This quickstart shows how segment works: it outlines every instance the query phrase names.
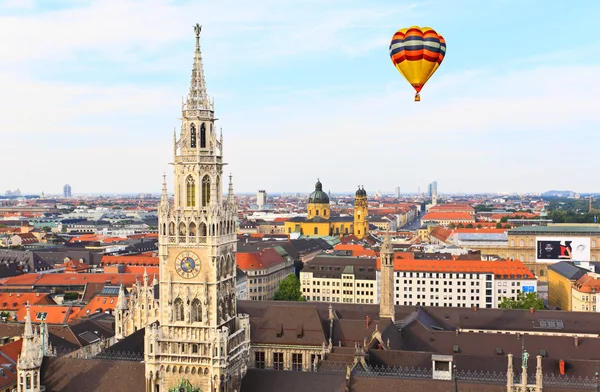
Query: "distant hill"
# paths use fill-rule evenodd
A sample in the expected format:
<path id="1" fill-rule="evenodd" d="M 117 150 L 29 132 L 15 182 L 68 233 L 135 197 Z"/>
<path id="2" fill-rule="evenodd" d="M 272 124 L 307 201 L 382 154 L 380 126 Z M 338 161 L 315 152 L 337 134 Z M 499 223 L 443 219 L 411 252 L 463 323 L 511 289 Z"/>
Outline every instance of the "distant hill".
<path id="1" fill-rule="evenodd" d="M 575 194 L 575 192 L 568 190 L 551 190 L 543 193 L 542 192 L 542 197 L 573 197 Z"/>

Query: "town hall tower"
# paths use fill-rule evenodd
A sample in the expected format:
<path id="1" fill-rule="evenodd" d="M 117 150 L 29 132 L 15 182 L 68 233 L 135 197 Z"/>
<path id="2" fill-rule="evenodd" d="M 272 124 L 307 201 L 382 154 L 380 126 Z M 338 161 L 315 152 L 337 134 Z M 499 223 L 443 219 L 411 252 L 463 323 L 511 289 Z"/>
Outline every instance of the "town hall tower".
<path id="1" fill-rule="evenodd" d="M 159 212 L 159 303 L 157 321 L 146 327 L 145 336 L 146 392 L 167 392 L 170 388 L 191 386 L 202 391 L 219 392 L 238 391 L 248 363 L 250 337 L 249 316 L 237 314 L 235 293 L 236 265 L 235 261 L 236 243 L 236 218 L 237 206 L 233 197 L 233 188 L 230 176 L 228 197 L 224 200 L 222 191 L 223 171 L 223 139 L 215 134 L 214 101 L 210 101 L 206 91 L 200 45 L 201 26 L 195 25 L 196 43 L 189 96 L 182 106 L 180 138 L 174 137 L 174 202 L 170 204 L 164 180 Z"/>

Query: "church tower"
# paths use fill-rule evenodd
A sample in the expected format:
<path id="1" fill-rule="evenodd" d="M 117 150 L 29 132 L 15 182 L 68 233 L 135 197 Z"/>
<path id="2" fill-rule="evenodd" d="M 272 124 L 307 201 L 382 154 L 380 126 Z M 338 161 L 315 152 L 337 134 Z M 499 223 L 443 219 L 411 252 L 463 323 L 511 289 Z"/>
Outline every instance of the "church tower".
<path id="1" fill-rule="evenodd" d="M 167 392 L 170 388 L 191 386 L 205 392 L 230 392 L 239 391 L 242 378 L 246 372 L 250 339 L 249 316 L 236 314 L 235 282 L 236 222 L 237 208 L 233 196 L 233 189 L 230 177 L 228 198 L 223 200 L 222 190 L 223 168 L 223 137 L 218 138 L 215 131 L 214 102 L 210 101 L 206 91 L 200 47 L 201 26 L 195 25 L 196 42 L 189 95 L 182 107 L 180 138 L 174 137 L 174 202 L 170 205 L 164 181 L 159 211 L 159 260 L 160 264 L 159 287 L 160 304 L 157 321 L 145 327 L 146 392 Z"/>
<path id="2" fill-rule="evenodd" d="M 380 319 L 391 319 L 393 322 L 395 318 L 394 289 L 394 254 L 388 230 L 386 233 L 385 239 L 380 251 Z"/>
<path id="3" fill-rule="evenodd" d="M 42 337 L 47 338 L 47 334 L 43 333 L 41 336 L 34 331 L 31 320 L 29 303 L 27 304 L 21 354 L 18 359 L 17 368 L 18 373 L 17 388 L 17 392 L 40 392 L 42 389 L 40 382 L 40 371 L 46 346 L 46 342 L 42 342 Z"/>
<path id="4" fill-rule="evenodd" d="M 355 195 L 354 216 L 354 230 L 353 228 L 354 235 L 360 239 L 362 239 L 369 234 L 369 228 L 367 214 L 368 216 L 368 209 L 367 194 L 363 187 L 359 186 L 358 190 L 357 190 Z"/>

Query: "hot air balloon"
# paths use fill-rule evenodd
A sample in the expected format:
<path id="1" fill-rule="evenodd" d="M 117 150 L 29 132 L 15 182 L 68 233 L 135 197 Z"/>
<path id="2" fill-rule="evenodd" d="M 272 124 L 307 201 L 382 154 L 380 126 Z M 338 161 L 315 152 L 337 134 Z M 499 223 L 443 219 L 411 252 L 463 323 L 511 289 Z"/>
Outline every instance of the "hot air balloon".
<path id="1" fill-rule="evenodd" d="M 403 75 L 416 91 L 415 97 L 415 101 L 420 101 L 420 92 L 424 85 L 435 72 L 443 61 L 446 50 L 446 43 L 443 37 L 430 27 L 425 27 L 411 26 L 413 27 L 400 29 L 394 35 L 391 41 L 389 50 L 391 59 L 397 70 Z"/>

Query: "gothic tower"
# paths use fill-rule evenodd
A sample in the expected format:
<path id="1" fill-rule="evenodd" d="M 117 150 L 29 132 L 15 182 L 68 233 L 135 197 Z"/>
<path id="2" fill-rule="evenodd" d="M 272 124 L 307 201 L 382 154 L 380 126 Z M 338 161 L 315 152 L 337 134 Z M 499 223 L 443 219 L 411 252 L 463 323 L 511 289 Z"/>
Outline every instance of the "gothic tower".
<path id="1" fill-rule="evenodd" d="M 233 189 L 230 176 L 229 196 L 224 201 L 222 196 L 223 156 L 223 137 L 218 139 L 215 131 L 214 102 L 210 101 L 206 91 L 200 47 L 201 26 L 195 25 L 196 42 L 189 95 L 182 107 L 180 138 L 174 140 L 174 202 L 170 205 L 164 181 L 159 212 L 159 256 L 160 264 L 159 287 L 160 305 L 157 320 L 145 329 L 146 392 L 166 392 L 170 388 L 190 385 L 204 392 L 229 392 L 238 391 L 247 366 L 250 339 L 249 316 L 236 314 L 235 282 L 236 222 L 237 207 L 233 197 Z"/>
<path id="2" fill-rule="evenodd" d="M 359 187 L 355 194 L 354 217 L 354 227 L 353 231 L 355 236 L 361 239 L 368 235 L 369 231 L 368 218 L 367 220 L 368 210 L 367 194 L 363 187 Z"/>
<path id="3" fill-rule="evenodd" d="M 381 276 L 380 283 L 380 319 L 391 319 L 393 322 L 395 318 L 394 295 L 394 254 L 388 230 L 385 237 L 383 245 L 380 251 L 380 272 Z"/>
<path id="4" fill-rule="evenodd" d="M 27 304 L 21 354 L 18 359 L 17 370 L 18 370 L 17 389 L 18 392 L 40 392 L 42 389 L 40 382 L 40 371 L 45 349 L 47 342 L 42 342 L 42 338 L 47 339 L 47 334 L 37 334 L 34 330 L 31 320 L 29 303 Z"/>

